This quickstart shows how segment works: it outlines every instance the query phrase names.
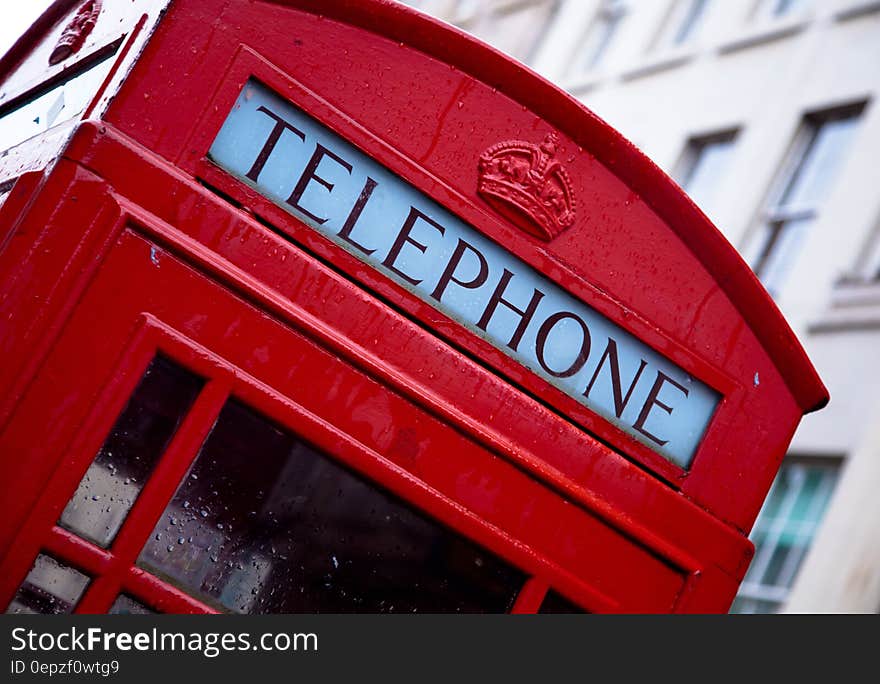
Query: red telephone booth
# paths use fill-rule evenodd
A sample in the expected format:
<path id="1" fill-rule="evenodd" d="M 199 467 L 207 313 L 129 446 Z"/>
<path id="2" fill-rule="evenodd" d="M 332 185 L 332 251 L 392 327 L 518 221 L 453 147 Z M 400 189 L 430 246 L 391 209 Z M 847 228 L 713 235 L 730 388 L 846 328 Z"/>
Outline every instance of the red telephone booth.
<path id="1" fill-rule="evenodd" d="M 11 612 L 698 612 L 727 611 L 753 552 L 747 536 L 801 415 L 826 403 L 827 393 L 794 336 L 747 266 L 680 189 L 624 139 L 577 102 L 510 59 L 455 30 L 389 1 L 234 0 L 110 3 L 58 0 L 0 63 L 0 133 L 7 151 L 0 160 L 0 501 L 0 604 Z"/>

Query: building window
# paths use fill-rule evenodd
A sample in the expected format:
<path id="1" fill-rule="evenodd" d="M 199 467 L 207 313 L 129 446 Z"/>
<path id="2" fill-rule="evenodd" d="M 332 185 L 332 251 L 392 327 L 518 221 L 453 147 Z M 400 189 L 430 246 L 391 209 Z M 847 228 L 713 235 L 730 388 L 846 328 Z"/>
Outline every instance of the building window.
<path id="1" fill-rule="evenodd" d="M 681 159 L 676 167 L 675 178 L 681 186 L 704 212 L 714 220 L 713 214 L 718 197 L 718 190 L 723 181 L 733 155 L 736 137 L 739 132 L 735 129 L 722 132 L 690 138 L 687 143 Z"/>
<path id="2" fill-rule="evenodd" d="M 777 296 L 793 266 L 808 231 L 817 218 L 823 201 L 829 193 L 852 141 L 863 105 L 858 105 L 807 116 L 796 139 L 788 161 L 783 168 L 762 217 L 762 224 L 747 252 L 752 267 L 770 293 Z"/>
<path id="3" fill-rule="evenodd" d="M 677 0 L 671 7 L 662 31 L 658 45 L 662 47 L 672 47 L 684 45 L 693 39 L 697 34 L 706 15 L 710 0 Z"/>
<path id="4" fill-rule="evenodd" d="M 833 491 L 839 474 L 838 462 L 799 460 L 783 464 L 758 517 L 751 536 L 756 548 L 755 556 L 747 572 L 731 611 L 738 613 L 777 613 L 788 597 L 798 571 L 815 535 Z"/>
<path id="5" fill-rule="evenodd" d="M 771 20 L 779 18 L 788 17 L 805 11 L 811 3 L 811 0 L 760 0 L 756 6 L 755 16 L 759 19 L 766 20 Z"/>
<path id="6" fill-rule="evenodd" d="M 571 64 L 573 73 L 583 73 L 597 68 L 605 57 L 626 13 L 626 4 L 620 0 L 604 0 L 590 22 L 583 40 L 576 52 Z"/>

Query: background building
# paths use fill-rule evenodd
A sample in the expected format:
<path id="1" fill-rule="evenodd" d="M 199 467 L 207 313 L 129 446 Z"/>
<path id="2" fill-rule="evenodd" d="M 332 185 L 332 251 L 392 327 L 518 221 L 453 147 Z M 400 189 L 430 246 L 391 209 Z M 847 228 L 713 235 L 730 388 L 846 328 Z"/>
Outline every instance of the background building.
<path id="1" fill-rule="evenodd" d="M 880 612 L 880 329 L 880 107 L 880 1 L 859 0 L 412 0 L 409 4 L 461 27 L 521 60 L 569 92 L 627 136 L 685 188 L 756 271 L 792 325 L 832 394 L 830 406 L 805 418 L 751 536 L 758 549 L 733 610 L 745 612 Z"/>

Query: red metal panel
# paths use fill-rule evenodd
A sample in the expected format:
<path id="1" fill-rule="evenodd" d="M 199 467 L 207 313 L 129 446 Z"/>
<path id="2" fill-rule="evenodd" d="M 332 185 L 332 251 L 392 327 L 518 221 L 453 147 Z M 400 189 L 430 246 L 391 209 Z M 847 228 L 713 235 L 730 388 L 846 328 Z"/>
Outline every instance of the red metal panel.
<path id="1" fill-rule="evenodd" d="M 13 181 L 9 193 L 0 206 L 0 256 L 7 247 L 18 225 L 18 221 L 34 197 L 43 177 L 43 171 L 32 171 L 22 175 Z"/>
<path id="2" fill-rule="evenodd" d="M 675 572 L 666 570 L 644 555 L 640 556 L 636 546 L 620 546 L 625 537 L 616 537 L 584 516 L 580 509 L 565 505 L 547 490 L 538 488 L 516 468 L 506 470 L 498 459 L 491 459 L 481 466 L 475 448 L 462 449 L 460 442 L 446 445 L 439 441 L 414 460 L 411 452 L 395 450 L 393 436 L 396 432 L 395 425 L 417 426 L 437 423 L 425 415 L 419 419 L 405 415 L 392 408 L 397 400 L 389 404 L 386 398 L 386 406 L 381 414 L 374 415 L 362 426 L 351 426 L 360 441 L 370 441 L 400 468 L 408 482 L 414 475 L 456 499 L 464 498 L 473 513 L 460 520 L 472 536 L 497 549 L 497 536 L 502 528 L 507 531 L 503 537 L 520 539 L 513 551 L 505 550 L 518 556 L 533 573 L 536 568 L 549 568 L 555 585 L 575 597 L 580 596 L 584 604 L 593 609 L 636 610 L 656 610 L 664 608 L 653 602 L 665 596 L 673 598 L 680 583 Z M 267 364 L 273 359 L 283 360 L 281 367 L 287 377 L 275 381 L 277 390 L 285 397 L 301 395 L 303 387 L 342 382 L 344 377 L 340 370 L 328 370 L 327 363 L 305 363 L 306 367 L 319 374 L 304 383 L 301 378 L 289 376 L 288 365 L 291 361 L 289 342 L 282 343 L 286 352 L 272 350 L 271 341 L 274 335 L 266 326 L 269 319 L 257 318 L 251 325 L 241 326 L 242 333 L 231 340 L 222 334 L 225 325 L 221 316 L 193 318 L 191 311 L 197 311 L 206 301 L 217 302 L 219 296 L 202 293 L 204 280 L 192 274 L 187 282 L 170 282 L 162 287 L 148 287 L 151 306 L 141 301 L 144 288 L 156 274 L 166 279 L 170 278 L 174 261 L 162 250 L 152 252 L 146 245 L 124 260 L 110 261 L 101 271 L 101 282 L 106 282 L 101 295 L 90 294 L 81 306 L 84 311 L 101 312 L 102 326 L 97 330 L 93 324 L 94 314 L 83 313 L 73 319 L 60 340 L 57 364 L 50 359 L 44 367 L 44 380 L 33 386 L 30 397 L 21 404 L 18 415 L 33 414 L 32 420 L 19 420 L 18 428 L 12 427 L 4 437 L 4 445 L 30 463 L 45 459 L 52 442 L 39 444 L 29 443 L 28 437 L 32 432 L 33 420 L 41 420 L 45 409 L 60 401 L 66 404 L 65 420 L 60 418 L 54 429 L 61 435 L 65 434 L 64 422 L 70 423 L 66 435 L 80 423 L 77 412 L 70 403 L 69 391 L 58 389 L 74 385 L 88 387 L 90 376 L 106 377 L 106 373 L 95 373 L 95 369 L 83 364 L 71 366 L 69 349 L 75 349 L 89 357 L 96 351 L 100 358 L 115 359 L 122 352 L 110 350 L 123 343 L 126 337 L 113 334 L 111 330 L 130 330 L 132 320 L 145 308 L 162 312 L 165 317 L 179 318 L 182 314 L 181 325 L 198 327 L 189 331 L 212 342 L 212 346 L 228 355 L 245 356 L 244 370 L 255 371 L 261 362 L 259 356 L 266 353 Z M 37 507 L 42 527 L 50 529 L 67 496 L 87 465 L 88 449 L 74 449 L 74 453 L 84 453 L 72 459 L 79 464 L 72 470 L 64 470 L 61 477 L 67 490 L 58 496 L 53 505 Z M 464 474 L 474 473 L 476 485 L 489 472 L 510 473 L 501 480 L 520 482 L 509 495 L 487 498 L 481 487 L 473 489 Z M 311 278 L 303 277 L 296 299 L 301 301 L 311 300 L 316 307 L 332 293 L 315 273 Z M 341 320 L 363 319 L 363 307 L 370 299 L 351 291 L 355 295 L 339 314 Z M 322 396 L 300 396 L 321 413 L 336 415 L 333 398 Z M 408 496 L 439 517 L 448 519 L 449 511 L 442 506 L 435 510 L 417 486 Z M 27 481 L 35 470 L 28 466 L 19 477 L 8 480 L 10 486 L 24 489 L 16 497 L 26 500 Z M 636 531 L 617 514 L 600 507 L 597 511 L 619 528 Z M 128 373 L 115 376 L 126 378 L 129 387 L 147 360 L 147 355 L 141 354 Z M 406 341 L 412 332 L 400 321 L 392 326 L 402 332 L 386 334 L 386 343 L 392 343 L 397 335 Z M 173 237 L 190 250 L 199 250 L 197 243 L 190 243 L 185 238 L 164 232 L 156 236 L 166 241 Z M 547 509 L 542 515 L 531 513 L 524 519 L 521 501 L 532 501 L 534 506 Z M 96 413 L 105 423 L 116 411 L 98 401 Z M 296 251 L 283 244 L 271 246 L 262 258 L 267 258 L 273 248 L 283 248 L 292 260 Z M 105 429 L 87 429 L 95 435 L 90 445 L 91 454 Z M 266 247 L 269 234 L 257 227 L 256 237 Z M 613 595 L 626 594 L 626 598 L 610 601 L 603 597 L 603 589 Z M 21 536 L 25 539 L 39 540 L 43 535 L 25 530 Z M 437 426 L 429 432 L 435 442 L 444 434 Z M 78 402 L 87 406 L 94 403 L 87 391 Z M 488 533 L 483 520 L 494 520 L 494 533 Z M 379 469 L 370 473 L 386 482 L 388 475 Z M 541 553 L 516 551 L 523 543 Z M 390 420 L 387 428 L 374 434 L 381 422 Z M 375 456 L 358 464 L 367 470 Z M 374 397 L 381 385 L 373 385 L 373 389 L 365 397 Z M 701 517 L 697 510 L 687 506 L 689 516 Z M 123 398 L 128 391 L 123 387 L 113 393 Z M 608 567 L 611 574 L 602 577 L 600 565 Z M 100 595 L 103 601 L 112 600 L 111 591 Z M 277 417 L 289 423 L 290 417 L 282 411 Z M 663 590 L 664 574 L 673 583 Z M 557 552 L 552 550 L 553 545 L 567 539 Z M 348 307 L 362 310 L 360 314 L 346 313 Z M 359 396 L 352 388 L 342 394 L 346 396 Z M 204 226 L 203 217 L 195 217 L 195 225 Z M 113 586 L 121 586 L 122 578 L 117 574 Z M 26 560 L 20 565 L 18 576 L 28 566 Z M 263 408 L 270 413 L 280 410 L 267 405 Z M 57 451 L 62 452 L 63 439 L 59 437 Z M 4 463 L 4 467 L 15 472 L 14 464 Z M 650 543 L 659 541 L 650 535 L 644 540 Z M 117 220 L 109 223 L 116 226 L 128 225 Z M 655 569 L 645 574 L 645 563 Z M 583 584 L 585 578 L 590 578 L 590 589 Z M 210 251 L 201 255 L 204 260 L 210 259 Z M 112 272 L 106 271 L 112 263 L 117 263 Z M 85 606 L 91 609 L 98 605 L 97 601 Z M 445 454 L 444 459 L 437 459 L 433 454 Z M 597 563 L 596 558 L 605 558 L 607 563 Z M 137 295 L 129 289 L 134 281 Z M 338 337 L 338 333 L 327 331 L 328 336 Z M 231 270 L 228 266 L 224 269 L 228 278 Z M 91 285 L 88 292 L 94 292 L 97 285 Z M 457 368 L 445 371 L 448 377 Z M 129 237 L 123 244 L 134 244 Z M 65 379 L 58 374 L 72 374 Z M 371 317 L 380 314 L 381 306 Z M 96 297 L 95 304 L 86 305 Z M 386 310 L 383 315 L 387 318 L 390 312 Z M 246 251 L 238 257 L 249 256 Z M 259 296 L 256 291 L 248 297 Z M 108 235 L 100 242 L 107 243 Z M 517 396 L 509 394 L 511 400 Z"/>
<path id="3" fill-rule="evenodd" d="M 113 177 L 127 196 L 150 203 L 151 198 L 189 197 L 185 203 L 164 202 L 159 208 L 184 233 L 166 232 L 160 237 L 171 243 L 184 243 L 200 257 L 200 265 L 221 278 L 229 278 L 232 263 L 240 269 L 233 278 L 249 280 L 260 305 L 282 312 L 297 311 L 297 318 L 309 320 L 312 333 L 380 378 L 385 383 L 421 388 L 411 395 L 452 419 L 490 446 L 605 516 L 644 534 L 670 538 L 696 556 L 698 551 L 726 566 L 737 567 L 747 544 L 729 546 L 737 535 L 698 509 L 619 456 L 597 448 L 587 435 L 532 402 L 523 402 L 523 396 L 405 319 L 396 318 L 391 326 L 381 315 L 389 308 L 342 280 L 334 271 L 309 258 L 243 214 L 237 220 L 230 218 L 222 202 L 206 191 L 175 176 L 171 166 L 140 177 L 141 183 L 126 183 L 129 173 Z M 109 170 L 113 159 L 120 168 L 132 169 L 145 161 L 144 154 L 113 141 L 109 134 L 91 149 L 86 163 Z M 326 304 L 344 300 L 367 308 L 369 315 L 350 316 L 345 309 Z M 541 419 L 521 421 L 524 409 Z M 402 343 L 398 347 L 388 332 L 399 332 Z M 555 422 L 552 429 L 545 428 L 546 420 Z M 215 252 L 228 262 L 218 262 Z M 717 547 L 711 540 L 720 534 Z"/>

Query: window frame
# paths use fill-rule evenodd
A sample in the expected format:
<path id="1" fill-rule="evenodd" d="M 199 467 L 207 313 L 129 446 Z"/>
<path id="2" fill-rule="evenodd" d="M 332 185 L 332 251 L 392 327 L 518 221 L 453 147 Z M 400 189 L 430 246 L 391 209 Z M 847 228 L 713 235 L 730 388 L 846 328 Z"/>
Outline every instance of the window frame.
<path id="1" fill-rule="evenodd" d="M 709 206 L 704 207 L 693 198 L 687 186 L 692 180 L 705 151 L 711 146 L 719 144 L 728 144 L 732 146 L 731 154 L 735 154 L 735 148 L 742 131 L 740 126 L 732 126 L 707 133 L 703 133 L 689 136 L 686 140 L 681 154 L 674 168 L 672 176 L 680 186 L 698 205 L 703 212 L 711 217 L 713 207 Z M 722 176 L 719 184 L 723 186 L 724 180 Z M 727 174 L 727 169 L 723 169 L 723 176 Z M 732 159 L 728 164 L 732 163 Z"/>
<path id="2" fill-rule="evenodd" d="M 699 39 L 700 32 L 704 25 L 712 8 L 712 0 L 671 0 L 664 15 L 651 47 L 653 51 L 673 52 L 689 50 Z"/>
<path id="3" fill-rule="evenodd" d="M 377 467 L 365 468 L 363 461 L 375 458 L 364 446 L 215 353 L 184 336 L 150 314 L 144 312 L 123 356 L 114 367 L 113 377 L 102 391 L 68 453 L 72 466 L 56 472 L 28 523 L 24 535 L 41 537 L 38 552 L 85 575 L 89 580 L 72 613 L 77 614 L 108 613 L 120 595 L 124 595 L 157 612 L 212 614 L 229 612 L 217 602 L 201 599 L 137 562 L 156 526 L 195 461 L 228 400 L 235 399 L 323 450 L 334 443 L 333 459 L 368 481 L 375 481 L 422 516 L 464 538 L 517 570 L 524 577 L 511 603 L 511 612 L 524 612 L 518 597 L 534 577 L 520 566 L 498 555 L 497 551 L 416 503 L 416 497 L 402 495 L 387 477 L 377 478 Z M 61 526 L 59 516 L 155 357 L 161 356 L 203 379 L 203 385 L 173 434 L 107 549 Z M 34 564 L 31 549 L 21 552 L 28 569 Z M 33 535 L 33 528 L 44 527 L 43 535 Z M 401 471 L 396 477 L 410 477 Z"/>
<path id="4" fill-rule="evenodd" d="M 852 119 L 858 120 L 863 114 L 867 105 L 865 100 L 810 112 L 802 116 L 792 143 L 775 175 L 758 215 L 756 227 L 746 242 L 745 256 L 756 275 L 773 297 L 778 297 L 785 284 L 784 278 L 778 283 L 775 269 L 768 271 L 768 264 L 772 264 L 774 255 L 778 258 L 779 243 L 793 230 L 790 224 L 802 221 L 813 222 L 820 217 L 822 206 L 833 191 L 838 179 L 840 168 L 830 180 L 823 196 L 802 204 L 793 205 L 785 203 L 786 195 L 794 186 L 805 169 L 804 163 L 808 158 L 824 126 L 831 122 Z M 793 268 L 797 259 L 797 253 L 789 255 L 789 270 Z"/>
<path id="5" fill-rule="evenodd" d="M 751 22 L 766 23 L 784 22 L 801 19 L 809 15 L 814 10 L 814 0 L 808 0 L 764 0 L 755 0 L 750 15 Z M 792 2 L 788 6 L 778 9 L 783 2 Z"/>
<path id="6" fill-rule="evenodd" d="M 630 7 L 627 0 L 600 0 L 599 5 L 591 15 L 583 30 L 578 44 L 574 49 L 569 63 L 568 74 L 570 78 L 592 73 L 601 67 L 608 55 L 625 19 L 629 13 Z M 608 26 L 607 33 L 603 38 L 598 50 L 587 60 L 583 59 L 584 55 L 583 44 L 600 25 Z"/>
<path id="7" fill-rule="evenodd" d="M 783 496 L 779 506 L 785 506 L 786 516 L 775 516 L 766 534 L 773 540 L 772 544 L 755 542 L 756 551 L 739 589 L 732 611 L 739 601 L 774 603 L 777 610 L 783 607 L 795 583 L 800 570 L 832 501 L 845 464 L 843 456 L 813 456 L 793 454 L 786 457 L 768 494 L 751 532 L 751 538 L 764 531 L 761 526 L 766 522 L 767 509 L 785 474 L 793 470 L 797 481 L 797 489 L 788 491 Z M 749 580 L 750 576 L 762 577 L 772 560 L 791 513 L 797 503 L 810 469 L 824 470 L 819 495 L 808 503 L 811 511 L 821 503 L 825 504 L 814 518 L 805 551 L 798 557 L 787 557 L 782 569 L 783 583 L 769 584 L 760 581 Z"/>

